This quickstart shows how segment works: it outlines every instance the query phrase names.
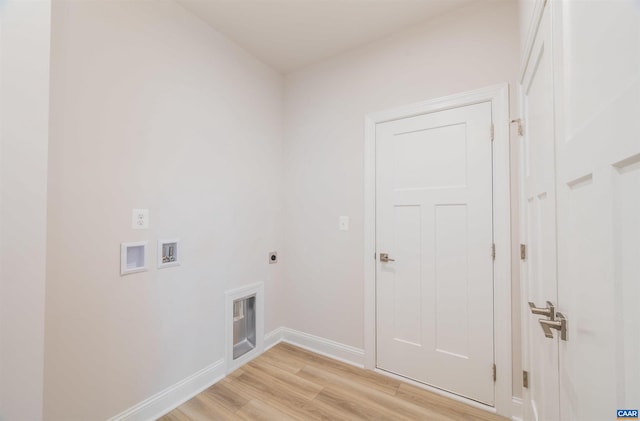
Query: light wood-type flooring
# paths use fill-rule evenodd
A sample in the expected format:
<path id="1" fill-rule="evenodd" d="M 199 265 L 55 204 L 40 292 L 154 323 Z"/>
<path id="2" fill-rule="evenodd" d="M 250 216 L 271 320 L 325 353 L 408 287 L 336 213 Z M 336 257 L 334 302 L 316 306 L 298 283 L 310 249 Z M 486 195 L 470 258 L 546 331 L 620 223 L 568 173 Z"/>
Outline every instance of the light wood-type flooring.
<path id="1" fill-rule="evenodd" d="M 434 420 L 450 421 L 454 420 L 495 421 L 506 419 L 374 372 L 357 368 L 285 343 L 280 343 L 160 419 L 162 421 L 241 420 Z"/>

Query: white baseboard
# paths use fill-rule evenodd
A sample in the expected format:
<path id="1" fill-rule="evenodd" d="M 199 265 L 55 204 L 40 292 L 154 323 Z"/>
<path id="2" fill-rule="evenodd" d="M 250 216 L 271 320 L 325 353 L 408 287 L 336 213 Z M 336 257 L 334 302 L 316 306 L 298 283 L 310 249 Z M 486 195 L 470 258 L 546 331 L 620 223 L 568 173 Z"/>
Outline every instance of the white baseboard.
<path id="1" fill-rule="evenodd" d="M 318 354 L 322 355 L 362 368 L 364 367 L 364 350 L 316 336 L 284 327 L 275 330 L 268 335 L 272 347 L 279 342 L 286 342 Z"/>
<path id="2" fill-rule="evenodd" d="M 221 359 L 158 393 L 150 397 L 117 415 L 108 421 L 151 421 L 156 419 L 169 412 L 225 377 L 225 369 L 226 367 L 224 359 Z"/>
<path id="3" fill-rule="evenodd" d="M 280 327 L 264 335 L 264 349 L 265 351 L 271 348 L 281 342 L 283 338 L 283 330 L 286 328 Z"/>
<path id="4" fill-rule="evenodd" d="M 523 419 L 523 400 L 520 398 L 516 397 L 512 397 L 512 418 L 511 416 L 512 421 L 522 421 Z"/>

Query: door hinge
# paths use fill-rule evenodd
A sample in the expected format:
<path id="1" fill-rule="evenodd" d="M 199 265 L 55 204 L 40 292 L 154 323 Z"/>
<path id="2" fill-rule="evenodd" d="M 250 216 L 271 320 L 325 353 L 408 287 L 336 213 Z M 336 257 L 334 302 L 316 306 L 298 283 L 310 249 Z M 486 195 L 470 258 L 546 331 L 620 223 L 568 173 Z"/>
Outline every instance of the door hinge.
<path id="1" fill-rule="evenodd" d="M 524 388 L 528 388 L 529 387 L 528 376 L 528 372 L 523 370 L 523 386 Z"/>
<path id="2" fill-rule="evenodd" d="M 495 133 L 494 125 L 495 124 L 491 123 L 491 127 L 490 131 L 491 139 L 492 143 L 494 141 L 494 137 Z"/>
<path id="3" fill-rule="evenodd" d="M 374 259 L 375 261 L 377 257 L 377 253 L 374 252 Z"/>
<path id="4" fill-rule="evenodd" d="M 517 132 L 518 136 L 523 136 L 524 134 L 524 124 L 522 119 L 518 118 L 519 119 L 514 119 L 510 122 L 517 124 Z"/>
<path id="5" fill-rule="evenodd" d="M 520 257 L 522 261 L 526 260 L 526 245 L 524 244 L 520 244 Z"/>
<path id="6" fill-rule="evenodd" d="M 496 255 L 496 250 L 495 243 L 492 244 L 492 248 L 491 255 L 493 260 L 495 261 Z"/>
<path id="7" fill-rule="evenodd" d="M 494 383 L 497 379 L 497 369 L 496 364 L 493 364 L 492 371 L 492 375 Z"/>

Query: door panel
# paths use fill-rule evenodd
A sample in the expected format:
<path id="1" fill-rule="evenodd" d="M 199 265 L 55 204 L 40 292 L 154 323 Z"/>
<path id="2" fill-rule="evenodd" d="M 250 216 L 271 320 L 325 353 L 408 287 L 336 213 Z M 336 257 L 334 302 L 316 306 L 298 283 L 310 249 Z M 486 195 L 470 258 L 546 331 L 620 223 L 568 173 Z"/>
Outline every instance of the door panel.
<path id="1" fill-rule="evenodd" d="M 561 47 L 557 103 L 562 104 L 557 140 L 558 196 L 558 243 L 559 309 L 569 317 L 568 341 L 560 343 L 560 395 L 563 420 L 593 421 L 614 418 L 615 409 L 637 409 L 640 404 L 640 315 L 638 311 L 640 270 L 638 241 L 640 232 L 640 116 L 640 6 L 637 1 L 612 2 L 567 2 L 557 9 L 559 18 L 558 43 Z"/>
<path id="2" fill-rule="evenodd" d="M 632 159 L 617 165 L 613 174 L 613 222 L 614 265 L 617 269 L 614 273 L 614 303 L 617 309 L 614 319 L 617 345 L 615 370 L 618 378 L 618 389 L 622 388 L 624 392 L 617 395 L 616 402 L 620 407 L 635 408 L 640 405 L 640 342 L 640 281 L 640 264 L 638 264 L 640 253 L 640 222 L 638 216 L 640 212 L 640 153 L 632 156 Z"/>
<path id="3" fill-rule="evenodd" d="M 547 167 L 536 167 L 534 139 L 538 136 L 539 114 L 531 110 L 532 96 L 527 94 L 530 85 L 523 83 L 527 127 L 525 166 L 527 238 L 532 253 L 524 267 L 529 294 L 534 297 L 539 289 L 536 271 L 546 271 L 545 278 L 556 268 L 552 263 L 540 260 L 542 205 L 536 205 L 536 178 L 549 176 L 555 170 L 557 236 L 557 309 L 567 317 L 567 341 L 559 340 L 555 331 L 553 340 L 539 338 L 536 323 L 528 323 L 527 347 L 531 383 L 527 398 L 532 402 L 525 414 L 526 419 L 550 420 L 558 409 L 561 421 L 594 421 L 614 418 L 616 409 L 637 409 L 640 402 L 640 313 L 638 303 L 640 299 L 640 217 L 640 93 L 640 7 L 635 0 L 611 2 L 587 1 L 551 2 L 544 12 L 532 57 L 551 52 L 549 22 L 553 14 L 553 85 L 555 109 L 548 119 L 555 120 L 555 166 L 549 158 Z M 549 347 L 560 350 L 555 371 L 544 363 Z M 541 59 L 529 60 L 527 72 L 533 74 L 543 68 Z M 555 393 L 559 404 L 549 415 L 549 403 Z M 546 300 L 554 291 L 544 291 Z"/>
<path id="4" fill-rule="evenodd" d="M 422 250 L 421 243 L 421 234 L 422 214 L 420 206 L 395 206 L 394 211 L 395 243 L 394 254 L 395 258 L 404 263 L 396 267 L 396 277 L 403 280 L 402 288 L 394 287 L 394 324 L 393 335 L 397 340 L 418 346 L 422 346 L 422 321 L 419 315 L 423 313 L 421 295 L 421 279 L 420 275 Z"/>
<path id="5" fill-rule="evenodd" d="M 376 250 L 388 254 L 394 261 L 377 263 L 377 367 L 492 405 L 495 399 L 492 376 L 493 354 L 493 262 L 491 257 L 492 231 L 492 185 L 491 104 L 487 102 L 380 124 L 376 127 Z"/>
<path id="6" fill-rule="evenodd" d="M 556 200 L 555 177 L 553 67 L 552 59 L 550 14 L 548 8 L 544 12 L 533 45 L 523 81 L 523 110 L 526 127 L 523 150 L 524 210 L 525 229 L 528 252 L 527 260 L 523 263 L 522 278 L 526 302 L 533 302 L 539 307 L 545 307 L 547 301 L 557 304 L 556 249 Z M 527 309 L 525 339 L 528 346 L 528 358 L 522 363 L 529 374 L 529 388 L 525 390 L 525 417 L 531 420 L 550 421 L 559 420 L 558 381 L 558 338 L 550 339 L 545 337 L 538 320 L 544 316 L 531 314 Z"/>
<path id="7" fill-rule="evenodd" d="M 468 325 L 469 311 L 468 304 L 470 299 L 467 286 L 467 272 L 470 268 L 465 264 L 461 264 L 460 252 L 466 250 L 468 242 L 467 205 L 436 205 L 434 225 L 436 229 L 435 240 L 435 290 L 436 294 L 435 313 L 436 324 L 435 329 L 435 347 L 437 351 L 464 358 L 469 358 L 468 338 L 469 334 Z"/>
<path id="8" fill-rule="evenodd" d="M 413 132 L 400 134 L 396 136 L 394 148 L 394 167 L 395 171 L 393 175 L 394 182 L 393 187 L 397 190 L 462 187 L 466 185 L 466 125 L 462 124 L 425 129 Z"/>

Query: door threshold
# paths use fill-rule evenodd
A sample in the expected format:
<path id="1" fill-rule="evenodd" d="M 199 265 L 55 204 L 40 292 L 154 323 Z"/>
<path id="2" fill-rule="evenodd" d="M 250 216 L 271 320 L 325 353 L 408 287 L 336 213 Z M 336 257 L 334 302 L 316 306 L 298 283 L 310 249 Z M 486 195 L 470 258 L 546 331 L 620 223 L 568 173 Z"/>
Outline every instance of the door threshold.
<path id="1" fill-rule="evenodd" d="M 386 376 L 420 388 L 441 396 L 448 398 L 452 400 L 466 404 L 475 408 L 483 410 L 490 413 L 497 414 L 496 408 L 487 404 L 482 403 L 466 397 L 426 384 L 417 381 L 376 367 L 373 371 Z"/>

